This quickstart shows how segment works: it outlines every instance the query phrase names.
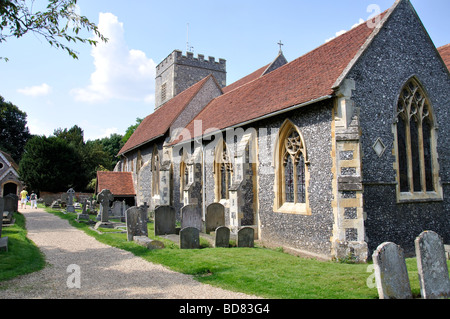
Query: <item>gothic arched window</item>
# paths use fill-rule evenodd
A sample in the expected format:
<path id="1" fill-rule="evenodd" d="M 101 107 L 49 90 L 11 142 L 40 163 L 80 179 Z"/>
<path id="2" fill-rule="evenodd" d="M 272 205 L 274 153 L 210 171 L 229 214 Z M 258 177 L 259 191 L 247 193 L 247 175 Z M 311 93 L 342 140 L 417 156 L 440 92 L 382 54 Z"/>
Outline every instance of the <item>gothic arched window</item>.
<path id="1" fill-rule="evenodd" d="M 440 187 L 438 180 L 438 168 L 436 152 L 435 121 L 433 116 L 430 102 L 425 92 L 418 81 L 414 77 L 405 84 L 401 91 L 397 105 L 396 134 L 397 176 L 399 200 L 420 199 L 426 199 L 439 198 Z"/>
<path id="2" fill-rule="evenodd" d="M 290 121 L 286 121 L 280 130 L 278 138 L 276 165 L 276 202 L 275 209 L 280 212 L 301 213 L 308 213 L 307 196 L 307 183 L 309 179 L 307 176 L 307 153 L 303 138 L 299 130 Z"/>

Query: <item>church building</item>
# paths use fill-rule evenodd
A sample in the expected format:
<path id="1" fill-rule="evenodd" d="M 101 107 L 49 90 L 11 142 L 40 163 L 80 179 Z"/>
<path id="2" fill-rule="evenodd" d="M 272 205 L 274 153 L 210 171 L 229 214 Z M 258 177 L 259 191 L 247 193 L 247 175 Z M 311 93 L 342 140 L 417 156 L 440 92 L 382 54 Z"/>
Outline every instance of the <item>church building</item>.
<path id="1" fill-rule="evenodd" d="M 22 182 L 20 181 L 18 172 L 19 166 L 15 162 L 11 155 L 7 153 L 0 150 L 0 197 L 3 197 L 9 194 L 14 194 L 12 195 L 20 196 L 19 195 L 23 188 Z"/>
<path id="2" fill-rule="evenodd" d="M 131 173 L 137 205 L 147 203 L 151 210 L 160 205 L 173 205 L 178 215 L 184 205 L 199 205 L 205 215 L 207 205 L 220 202 L 226 209 L 226 225 L 236 232 L 241 226 L 251 226 L 262 244 L 298 254 L 327 260 L 350 258 L 364 263 L 380 243 L 390 241 L 402 246 L 407 254 L 414 253 L 414 240 L 423 230 L 433 230 L 441 236 L 446 244 L 450 244 L 450 96 L 450 45 L 437 49 L 409 0 L 397 0 L 392 7 L 373 20 L 365 22 L 291 62 L 286 60 L 282 52 L 270 63 L 230 85 L 226 85 L 226 60 L 190 54 L 175 50 L 156 67 L 155 111 L 146 117 L 118 154 L 120 160 L 114 171 Z"/>

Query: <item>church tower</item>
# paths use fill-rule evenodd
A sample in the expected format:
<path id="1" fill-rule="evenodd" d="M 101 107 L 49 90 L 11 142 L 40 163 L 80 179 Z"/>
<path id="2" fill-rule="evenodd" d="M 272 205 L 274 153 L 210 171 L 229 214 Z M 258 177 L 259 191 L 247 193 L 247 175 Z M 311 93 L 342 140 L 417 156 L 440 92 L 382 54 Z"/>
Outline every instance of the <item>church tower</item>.
<path id="1" fill-rule="evenodd" d="M 175 50 L 164 59 L 156 68 L 155 91 L 155 111 L 166 102 L 175 96 L 212 73 L 218 83 L 222 88 L 226 86 L 226 60 L 220 58 L 218 63 L 213 56 L 205 59 L 204 55 L 200 54 L 195 59 L 192 52 L 187 52 L 185 57 L 180 50 Z"/>

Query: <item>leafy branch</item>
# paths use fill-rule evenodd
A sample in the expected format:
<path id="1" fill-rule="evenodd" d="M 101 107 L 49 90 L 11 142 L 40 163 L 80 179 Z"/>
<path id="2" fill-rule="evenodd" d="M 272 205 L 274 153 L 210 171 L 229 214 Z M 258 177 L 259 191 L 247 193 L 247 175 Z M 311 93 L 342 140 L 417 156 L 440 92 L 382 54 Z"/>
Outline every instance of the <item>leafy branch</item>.
<path id="1" fill-rule="evenodd" d="M 78 42 L 96 46 L 99 41 L 106 42 L 109 40 L 103 36 L 96 25 L 87 18 L 76 13 L 76 8 L 77 0 L 48 0 L 48 4 L 45 10 L 33 12 L 35 0 L 0 0 L 0 43 L 5 42 L 12 37 L 19 38 L 30 32 L 34 33 L 44 38 L 51 46 L 67 51 L 69 55 L 75 59 L 78 59 L 78 53 L 68 45 Z M 84 38 L 79 35 L 82 30 L 95 33 L 96 39 Z M 8 61 L 7 57 L 2 59 Z"/>

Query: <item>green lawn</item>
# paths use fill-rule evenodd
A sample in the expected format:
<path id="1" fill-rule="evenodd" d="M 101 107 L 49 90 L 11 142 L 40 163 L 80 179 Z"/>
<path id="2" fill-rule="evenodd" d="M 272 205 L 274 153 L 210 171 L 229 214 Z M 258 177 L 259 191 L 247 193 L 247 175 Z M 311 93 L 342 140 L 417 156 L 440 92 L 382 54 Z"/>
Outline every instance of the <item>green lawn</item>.
<path id="1" fill-rule="evenodd" d="M 176 243 L 166 239 L 153 236 L 154 232 L 153 223 L 148 223 L 149 237 L 163 241 L 167 248 L 160 250 L 148 250 L 132 242 L 128 242 L 125 234 L 118 233 L 110 229 L 101 229 L 102 234 L 97 233 L 86 224 L 75 222 L 76 214 L 64 214 L 47 208 L 48 211 L 68 220 L 74 227 L 79 228 L 103 243 L 129 251 L 149 261 L 163 265 L 177 272 L 193 275 L 198 281 L 231 290 L 268 298 L 281 299 L 378 299 L 377 288 L 368 288 L 367 281 L 373 278 L 373 272 L 370 272 L 370 264 L 352 264 L 321 261 L 297 257 L 284 253 L 279 249 L 272 250 L 261 247 L 253 248 L 211 248 L 206 240 L 201 240 L 202 249 L 190 250 L 181 250 Z M 26 237 L 25 220 L 21 214 L 15 213 L 16 226 L 4 228 L 4 236 L 9 236 L 9 252 L 0 252 L 0 281 L 5 280 L 42 269 L 45 265 L 44 257 L 37 247 Z M 410 282 L 414 296 L 420 296 L 420 291 L 415 258 L 407 259 Z"/>
<path id="2" fill-rule="evenodd" d="M 131 242 L 127 242 L 126 234 L 115 233 L 110 230 L 100 234 L 94 231 L 84 224 L 75 222 L 75 214 L 64 214 L 53 212 L 62 218 L 68 219 L 72 225 L 83 230 L 103 243 L 129 251 L 151 262 L 162 264 L 175 271 L 192 275 L 199 281 L 226 289 L 255 295 L 267 298 L 284 299 L 378 299 L 377 288 L 368 288 L 367 281 L 373 273 L 368 271 L 369 264 L 352 264 L 320 261 L 292 256 L 281 251 L 263 248 L 209 248 L 207 241 L 202 241 L 202 249 L 192 250 L 182 250 L 173 242 L 162 238 L 153 236 L 154 232 L 153 223 L 148 223 L 149 237 L 163 241 L 166 245 L 166 249 L 150 251 Z M 414 296 L 420 296 L 420 290 L 417 272 L 416 259 L 407 259 L 410 281 Z"/>
<path id="3" fill-rule="evenodd" d="M 15 212 L 14 217 L 16 221 L 14 226 L 7 227 L 3 227 L 2 237 L 9 237 L 8 242 L 8 252 L 4 251 L 0 252 L 0 281 L 6 280 L 43 269 L 46 263 L 43 255 L 33 242 L 27 238 L 27 232 L 25 226 L 25 219 L 23 215 Z"/>

